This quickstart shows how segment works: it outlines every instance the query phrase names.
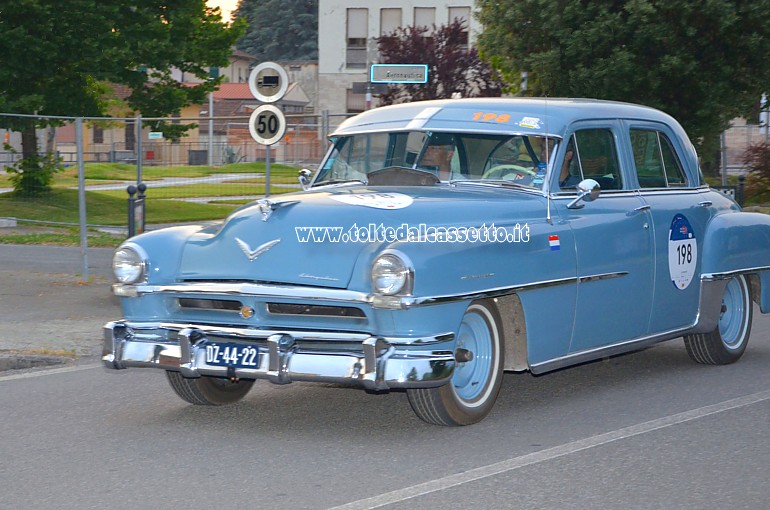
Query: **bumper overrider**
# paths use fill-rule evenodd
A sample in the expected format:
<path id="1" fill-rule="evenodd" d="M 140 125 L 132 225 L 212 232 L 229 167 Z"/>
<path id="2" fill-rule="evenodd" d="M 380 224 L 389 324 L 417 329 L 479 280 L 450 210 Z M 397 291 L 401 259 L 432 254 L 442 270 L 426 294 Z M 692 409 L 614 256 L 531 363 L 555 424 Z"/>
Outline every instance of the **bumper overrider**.
<path id="1" fill-rule="evenodd" d="M 211 376 L 235 379 L 265 379 L 277 384 L 304 381 L 356 384 L 371 390 L 386 390 L 392 388 L 415 388 L 440 386 L 450 381 L 456 362 L 451 347 L 454 339 L 452 333 L 425 338 L 382 338 L 363 333 L 316 331 L 284 331 L 196 324 L 115 321 L 104 325 L 103 362 L 108 369 L 123 369 L 131 367 L 148 367 L 180 372 L 184 377 L 193 378 Z M 259 350 L 254 367 L 213 365 L 207 362 L 206 349 L 213 341 L 250 346 Z"/>

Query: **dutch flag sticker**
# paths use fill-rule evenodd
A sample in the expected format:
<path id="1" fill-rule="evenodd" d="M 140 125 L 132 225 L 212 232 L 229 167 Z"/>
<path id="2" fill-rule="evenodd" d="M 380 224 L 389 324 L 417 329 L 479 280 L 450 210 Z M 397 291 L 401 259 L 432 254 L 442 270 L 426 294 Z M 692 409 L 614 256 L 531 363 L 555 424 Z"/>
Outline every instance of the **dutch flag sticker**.
<path id="1" fill-rule="evenodd" d="M 549 238 L 548 239 L 551 251 L 555 251 L 560 249 L 560 243 L 558 235 L 551 235 L 547 237 Z"/>

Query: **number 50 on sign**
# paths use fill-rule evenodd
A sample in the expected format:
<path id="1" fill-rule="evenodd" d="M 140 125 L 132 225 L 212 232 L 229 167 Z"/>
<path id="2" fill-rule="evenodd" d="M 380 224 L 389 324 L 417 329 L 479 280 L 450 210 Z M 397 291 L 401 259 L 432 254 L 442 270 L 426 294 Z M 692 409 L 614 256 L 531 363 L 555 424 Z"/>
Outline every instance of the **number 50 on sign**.
<path id="1" fill-rule="evenodd" d="M 256 142 L 265 145 L 272 145 L 279 141 L 285 133 L 286 127 L 286 121 L 283 112 L 275 106 L 271 105 L 262 105 L 255 110 L 251 115 L 249 122 L 249 130 L 252 137 Z"/>

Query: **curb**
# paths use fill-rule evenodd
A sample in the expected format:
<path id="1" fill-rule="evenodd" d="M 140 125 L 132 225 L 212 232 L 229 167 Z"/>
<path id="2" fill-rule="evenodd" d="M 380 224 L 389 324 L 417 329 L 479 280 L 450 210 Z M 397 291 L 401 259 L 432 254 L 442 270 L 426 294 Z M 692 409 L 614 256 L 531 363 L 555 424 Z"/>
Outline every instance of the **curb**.
<path id="1" fill-rule="evenodd" d="M 74 358 L 59 356 L 37 355 L 13 354 L 0 354 L 0 372 L 11 370 L 27 369 L 31 368 L 48 366 L 65 364 Z"/>

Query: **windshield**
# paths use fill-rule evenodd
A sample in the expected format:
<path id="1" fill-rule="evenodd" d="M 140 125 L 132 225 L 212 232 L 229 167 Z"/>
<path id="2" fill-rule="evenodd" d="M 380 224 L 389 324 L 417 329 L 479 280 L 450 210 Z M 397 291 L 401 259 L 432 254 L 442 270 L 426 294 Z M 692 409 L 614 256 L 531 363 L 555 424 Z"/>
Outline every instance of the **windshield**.
<path id="1" fill-rule="evenodd" d="M 506 135 L 455 133 L 436 133 L 414 131 L 408 132 L 359 134 L 337 138 L 313 184 L 318 185 L 349 181 L 369 182 L 369 173 L 387 168 L 394 167 L 418 170 L 433 174 L 439 181 L 452 181 L 465 180 L 494 182 L 507 181 L 524 186 L 539 189 L 545 180 L 545 168 L 555 153 L 559 139 L 533 135 Z"/>

